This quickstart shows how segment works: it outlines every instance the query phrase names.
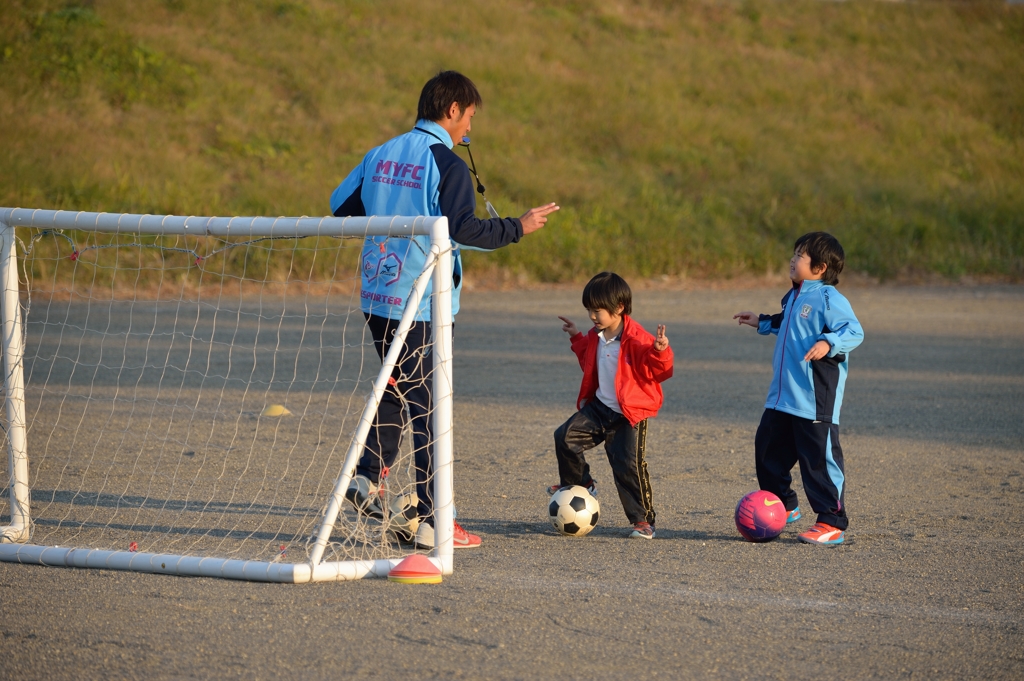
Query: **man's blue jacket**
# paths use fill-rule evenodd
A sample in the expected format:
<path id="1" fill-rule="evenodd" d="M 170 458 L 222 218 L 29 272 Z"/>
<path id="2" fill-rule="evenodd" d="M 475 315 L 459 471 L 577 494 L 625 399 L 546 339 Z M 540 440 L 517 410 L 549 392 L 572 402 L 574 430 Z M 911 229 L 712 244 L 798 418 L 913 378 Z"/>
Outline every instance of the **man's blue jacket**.
<path id="1" fill-rule="evenodd" d="M 362 161 L 331 194 L 331 209 L 334 216 L 402 215 L 447 216 L 453 251 L 453 278 L 452 311 L 458 313 L 462 278 L 460 245 L 490 251 L 518 241 L 522 235 L 521 221 L 513 218 L 480 219 L 475 216 L 476 203 L 473 185 L 467 165 L 454 151 L 450 135 L 436 122 L 419 120 L 413 129 L 368 152 Z M 430 248 L 429 236 L 410 237 L 367 237 L 361 256 L 361 308 L 364 313 L 399 320 L 415 279 L 421 271 Z M 416 321 L 430 321 L 430 283 L 416 316 Z"/>
<path id="2" fill-rule="evenodd" d="M 774 334 L 778 335 L 773 358 L 773 376 L 765 407 L 815 421 L 838 424 L 848 366 L 848 353 L 863 342 L 863 330 L 848 301 L 834 286 L 823 284 L 820 280 L 798 283 L 782 298 L 782 311 L 775 315 L 759 315 L 758 333 L 763 335 Z M 826 340 L 831 347 L 826 357 L 816 361 L 803 361 L 807 352 L 819 340 Z"/>

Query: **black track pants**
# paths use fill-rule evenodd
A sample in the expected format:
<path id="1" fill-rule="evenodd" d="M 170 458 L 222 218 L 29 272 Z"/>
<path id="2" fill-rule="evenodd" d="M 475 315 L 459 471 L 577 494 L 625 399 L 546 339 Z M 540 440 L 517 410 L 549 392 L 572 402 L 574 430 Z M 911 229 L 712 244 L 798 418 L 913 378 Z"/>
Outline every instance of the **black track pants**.
<path id="1" fill-rule="evenodd" d="M 419 516 L 432 519 L 432 397 L 430 379 L 433 359 L 430 355 L 430 343 L 431 328 L 429 322 L 414 322 L 409 331 L 403 349 L 381 401 L 375 419 L 367 437 L 365 449 L 356 467 L 356 473 L 364 476 L 375 482 L 379 482 L 383 468 L 392 466 L 398 456 L 401 436 L 406 420 L 406 404 L 413 432 L 414 456 Z M 374 345 L 382 362 L 389 348 L 400 321 L 372 315 L 364 315 L 374 340 Z"/>
<path id="2" fill-rule="evenodd" d="M 595 398 L 557 429 L 554 436 L 561 485 L 589 485 L 592 480 L 590 468 L 582 453 L 603 442 L 622 506 L 630 523 L 645 522 L 654 524 L 656 515 L 653 505 L 652 493 L 645 456 L 647 420 L 643 420 L 635 427 L 631 427 L 627 419 Z"/>
<path id="3" fill-rule="evenodd" d="M 814 421 L 766 408 L 755 436 L 755 458 L 757 478 L 761 489 L 774 493 L 783 501 L 787 510 L 792 510 L 798 506 L 797 494 L 792 488 L 792 467 L 799 463 L 803 486 L 812 508 L 817 514 L 817 520 L 844 530 L 848 525 L 844 498 L 845 484 L 844 461 L 838 434 L 838 425 Z"/>

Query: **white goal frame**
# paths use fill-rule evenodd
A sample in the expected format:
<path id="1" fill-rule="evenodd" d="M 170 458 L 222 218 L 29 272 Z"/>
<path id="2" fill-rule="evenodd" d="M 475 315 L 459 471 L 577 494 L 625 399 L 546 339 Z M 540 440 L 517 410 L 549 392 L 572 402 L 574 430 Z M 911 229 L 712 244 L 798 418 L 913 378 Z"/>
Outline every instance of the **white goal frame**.
<path id="1" fill-rule="evenodd" d="M 0 208 L 0 302 L 3 387 L 8 428 L 8 460 L 11 525 L 0 526 L 0 561 L 51 566 L 112 569 L 151 573 L 288 583 L 353 580 L 365 577 L 385 577 L 402 558 L 327 562 L 322 558 L 375 414 L 429 280 L 433 282 L 431 325 L 433 340 L 433 432 L 435 549 L 428 558 L 445 575 L 452 574 L 454 541 L 452 381 L 452 249 L 446 217 L 332 217 L 191 217 Z M 301 238 L 305 237 L 430 236 L 431 248 L 424 271 L 418 278 L 383 365 L 364 408 L 307 562 L 295 564 L 192 556 L 33 545 L 30 541 L 31 519 L 24 372 L 24 335 L 18 273 L 15 227 L 80 230 L 106 233 L 257 238 L 264 237 Z"/>

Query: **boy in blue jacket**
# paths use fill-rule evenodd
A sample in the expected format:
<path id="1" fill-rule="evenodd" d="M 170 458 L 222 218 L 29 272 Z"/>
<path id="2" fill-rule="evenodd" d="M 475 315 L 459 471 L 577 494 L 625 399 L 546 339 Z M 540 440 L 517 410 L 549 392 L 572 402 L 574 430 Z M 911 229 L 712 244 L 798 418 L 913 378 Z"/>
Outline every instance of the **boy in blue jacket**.
<path id="1" fill-rule="evenodd" d="M 838 434 L 839 417 L 848 366 L 848 353 L 861 344 L 864 333 L 847 299 L 835 289 L 846 258 L 842 247 L 832 235 L 814 231 L 797 239 L 790 263 L 790 275 L 794 286 L 782 299 L 782 312 L 772 315 L 741 312 L 732 318 L 757 329 L 760 335 L 777 334 L 773 363 L 773 377 L 761 421 L 755 437 L 755 465 L 760 488 L 778 495 L 788 512 L 787 523 L 801 518 L 796 492 L 792 488 L 791 469 L 799 462 L 804 489 L 818 520 L 813 527 L 798 536 L 803 543 L 830 545 L 843 543 L 848 523 L 844 494 L 845 483 L 844 462 Z"/>

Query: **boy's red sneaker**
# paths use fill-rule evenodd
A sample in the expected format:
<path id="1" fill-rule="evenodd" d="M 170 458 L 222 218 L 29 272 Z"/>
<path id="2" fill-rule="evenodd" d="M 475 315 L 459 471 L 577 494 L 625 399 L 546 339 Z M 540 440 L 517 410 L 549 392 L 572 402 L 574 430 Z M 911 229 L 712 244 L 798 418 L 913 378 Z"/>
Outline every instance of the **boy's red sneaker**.
<path id="1" fill-rule="evenodd" d="M 810 529 L 798 535 L 798 539 L 802 542 L 813 544 L 826 545 L 834 545 L 843 543 L 845 536 L 845 532 L 833 526 L 819 521 L 814 524 Z"/>

